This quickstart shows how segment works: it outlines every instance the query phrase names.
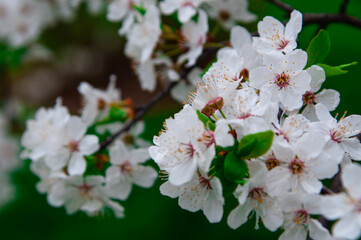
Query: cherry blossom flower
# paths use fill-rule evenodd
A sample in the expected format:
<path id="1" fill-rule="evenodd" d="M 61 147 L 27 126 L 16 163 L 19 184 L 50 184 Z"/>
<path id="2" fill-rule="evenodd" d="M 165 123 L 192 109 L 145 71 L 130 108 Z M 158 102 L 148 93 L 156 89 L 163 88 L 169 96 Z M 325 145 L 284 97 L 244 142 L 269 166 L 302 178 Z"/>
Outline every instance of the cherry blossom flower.
<path id="1" fill-rule="evenodd" d="M 324 124 L 320 128 L 323 132 L 325 138 L 328 143 L 329 149 L 333 149 L 334 151 L 338 152 L 337 155 L 341 162 L 341 160 L 344 152 L 350 155 L 351 158 L 355 160 L 361 160 L 361 144 L 355 136 L 361 131 L 361 116 L 357 115 L 353 115 L 343 118 L 343 117 L 338 121 L 332 117 L 325 106 L 321 104 L 316 104 L 316 112 L 318 119 Z"/>
<path id="2" fill-rule="evenodd" d="M 274 18 L 268 16 L 258 23 L 258 31 L 261 37 L 254 37 L 254 46 L 256 50 L 263 54 L 270 54 L 273 52 L 283 52 L 288 53 L 294 50 L 297 45 L 296 41 L 298 34 L 301 30 L 302 26 L 302 15 L 299 11 L 295 10 L 291 13 L 290 19 L 285 28 L 281 22 L 280 22 Z"/>
<path id="3" fill-rule="evenodd" d="M 215 154 L 213 132 L 205 130 L 203 124 L 199 119 L 194 109 L 190 105 L 185 105 L 182 111 L 176 114 L 174 119 L 167 119 L 165 123 L 166 130 L 158 137 L 154 137 L 154 143 L 157 146 L 150 146 L 149 151 L 150 155 L 162 169 L 166 170 L 169 174 L 169 180 L 171 184 L 178 186 L 190 181 L 198 168 L 207 173 L 208 171 L 212 160 Z"/>
<path id="4" fill-rule="evenodd" d="M 310 87 L 311 76 L 307 72 L 303 70 L 307 62 L 307 53 L 301 50 L 296 50 L 286 55 L 278 54 L 264 56 L 264 64 L 267 66 L 262 66 L 255 69 L 250 72 L 250 86 L 261 90 L 265 88 L 269 89 L 274 97 L 275 101 L 279 101 L 286 110 L 293 110 L 302 107 L 302 96 Z"/>
<path id="5" fill-rule="evenodd" d="M 180 22 L 184 24 L 185 23 L 189 22 L 192 17 L 197 13 L 197 8 L 204 2 L 210 1 L 208 0 L 165 0 L 160 3 L 161 12 L 167 15 L 171 14 L 176 11 L 178 12 L 178 18 Z"/>
<path id="6" fill-rule="evenodd" d="M 310 85 L 311 85 L 311 89 L 303 94 L 302 98 L 303 102 L 306 106 L 302 113 L 305 116 L 312 121 L 317 121 L 317 116 L 315 110 L 315 105 L 319 103 L 327 107 L 328 111 L 333 111 L 338 105 L 340 100 L 339 95 L 340 95 L 337 91 L 330 89 L 325 89 L 318 93 L 317 93 L 320 89 L 322 84 L 325 80 L 326 76 L 324 71 L 320 66 L 314 65 L 309 68 L 306 71 L 311 75 L 312 79 Z"/>
<path id="7" fill-rule="evenodd" d="M 200 210 L 202 210 L 208 220 L 212 223 L 220 221 L 223 215 L 223 209 L 224 199 L 222 195 L 222 187 L 221 183 L 218 178 L 214 177 L 210 177 L 198 171 L 192 177 L 190 181 L 184 184 L 177 186 L 173 185 L 168 181 L 161 185 L 160 190 L 162 194 L 174 198 L 179 198 L 178 202 L 181 208 L 193 212 Z"/>
<path id="8" fill-rule="evenodd" d="M 258 224 L 258 218 L 261 217 L 263 223 L 269 230 L 274 231 L 282 225 L 283 221 L 283 214 L 281 209 L 276 199 L 272 198 L 268 193 L 267 180 L 267 171 L 266 167 L 258 162 L 254 162 L 253 165 L 254 170 L 250 179 L 243 186 L 239 186 L 236 191 L 234 195 L 238 196 L 239 205 L 232 211 L 228 217 L 227 222 L 230 227 L 234 229 L 237 228 L 243 224 L 248 220 L 248 216 L 253 209 L 256 214 L 256 224 Z"/>
<path id="9" fill-rule="evenodd" d="M 200 10 L 198 18 L 198 22 L 191 21 L 186 24 L 182 26 L 181 31 L 184 37 L 185 41 L 182 47 L 189 49 L 185 54 L 180 55 L 178 59 L 178 63 L 183 63 L 181 62 L 187 61 L 186 66 L 187 67 L 193 66 L 198 58 L 201 54 L 203 50 L 203 46 L 206 42 L 207 38 L 208 26 L 208 20 L 207 15 L 204 11 Z"/>
<path id="10" fill-rule="evenodd" d="M 112 164 L 106 171 L 106 188 L 110 197 L 122 200 L 126 199 L 130 193 L 132 184 L 135 184 L 142 187 L 147 188 L 151 187 L 158 175 L 156 171 L 152 167 L 148 167 L 140 165 L 150 158 L 147 149 L 134 149 L 129 151 L 121 141 L 117 141 L 110 149 L 110 163 Z"/>
<path id="11" fill-rule="evenodd" d="M 143 63 L 150 59 L 152 53 L 156 44 L 161 33 L 160 24 L 160 17 L 159 10 L 154 6 L 150 6 L 147 10 L 141 21 L 133 25 L 127 34 L 127 39 L 128 39 L 127 43 L 125 47 L 125 54 L 129 57 L 134 58 L 137 62 Z"/>
<path id="12" fill-rule="evenodd" d="M 78 90 L 82 95 L 84 99 L 85 103 L 82 113 L 82 120 L 88 125 L 89 125 L 107 116 L 109 109 L 111 105 L 119 105 L 120 100 L 121 96 L 120 90 L 116 89 L 116 77 L 113 75 L 110 79 L 109 85 L 105 91 L 97 89 L 93 87 L 88 83 L 84 82 L 80 83 Z"/>
<path id="13" fill-rule="evenodd" d="M 55 207 L 59 207 L 64 205 L 66 210 L 68 214 L 72 214 L 79 210 L 85 211 L 90 215 L 94 215 L 99 213 L 107 206 L 113 209 L 117 217 L 123 217 L 123 207 L 118 204 L 117 202 L 111 201 L 107 195 L 103 185 L 105 181 L 102 176 L 89 176 L 85 177 L 81 176 L 73 176 L 68 178 L 53 185 L 49 192 L 48 196 L 48 200 L 49 204 Z"/>
<path id="14" fill-rule="evenodd" d="M 308 234 L 312 239 L 319 240 L 331 240 L 332 238 L 330 234 L 327 229 L 325 229 L 319 221 L 311 218 L 311 214 L 319 214 L 321 205 L 320 197 L 318 195 L 289 193 L 284 195 L 279 199 L 279 203 L 281 207 L 285 213 L 285 219 L 284 228 L 285 230 L 279 239 L 281 240 L 294 239 L 305 240 Z"/>
<path id="15" fill-rule="evenodd" d="M 359 176 L 361 176 L 361 167 L 357 164 L 348 164 L 343 168 L 341 176 L 342 182 L 345 188 L 345 192 L 333 195 L 323 197 L 322 202 L 321 209 L 322 213 L 327 219 L 331 220 L 335 220 L 340 219 L 333 227 L 332 231 L 334 237 L 338 238 L 353 239 L 358 239 L 361 234 L 360 212 L 361 192 L 361 185 L 359 180 Z"/>
<path id="16" fill-rule="evenodd" d="M 254 14 L 248 11 L 248 0 L 217 0 L 211 2 L 208 6 L 207 11 L 211 17 L 217 19 L 218 22 L 222 24 L 226 29 L 230 29 L 239 22 L 248 23 L 256 20 L 257 16 Z"/>

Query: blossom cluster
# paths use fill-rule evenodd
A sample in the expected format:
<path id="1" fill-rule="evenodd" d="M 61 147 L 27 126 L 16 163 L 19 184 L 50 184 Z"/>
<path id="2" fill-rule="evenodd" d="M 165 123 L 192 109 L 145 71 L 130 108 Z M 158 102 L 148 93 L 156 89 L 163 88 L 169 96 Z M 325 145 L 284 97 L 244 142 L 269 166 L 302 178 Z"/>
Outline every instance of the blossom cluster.
<path id="1" fill-rule="evenodd" d="M 160 74 L 164 81 L 180 81 L 182 77 L 177 71 L 181 65 L 185 63 L 187 67 L 194 66 L 204 47 L 209 41 L 209 32 L 208 18 L 215 20 L 215 30 L 221 28 L 228 30 L 239 22 L 248 23 L 256 20 L 256 15 L 248 11 L 248 0 L 164 0 L 160 1 L 154 0 L 114 0 L 110 1 L 100 0 L 19 0 L 0 0 L 0 38 L 15 47 L 26 45 L 36 40 L 43 30 L 59 21 L 70 21 L 74 16 L 80 4 L 85 2 L 92 13 L 98 13 L 105 9 L 107 19 L 112 22 L 121 22 L 121 27 L 118 32 L 120 36 L 124 36 L 127 41 L 124 52 L 133 61 L 137 75 L 143 90 L 152 91 L 156 90 L 157 80 Z M 173 90 L 175 100 L 184 101 L 185 90 L 193 89 L 193 84 L 188 85 L 180 84 L 177 90 Z M 161 14 L 171 17 L 176 18 L 177 23 L 173 25 L 167 25 L 169 21 L 162 22 Z M 195 74 L 189 74 L 186 78 L 193 83 Z M 176 57 L 176 62 L 171 58 Z"/>
<path id="2" fill-rule="evenodd" d="M 294 10 L 286 26 L 272 17 L 266 17 L 258 23 L 259 36 L 253 37 L 244 27 L 234 26 L 231 30 L 230 46 L 218 51 L 217 60 L 204 75 L 195 92 L 190 94 L 189 99 L 181 111 L 165 121 L 165 130 L 153 138 L 155 146 L 149 148 L 150 155 L 162 170 L 167 181 L 161 185 L 160 190 L 163 195 L 178 199 L 180 207 L 192 212 L 202 210 L 210 222 L 221 222 L 226 197 L 236 197 L 239 205 L 228 214 L 227 223 L 231 228 L 236 229 L 246 222 L 250 216 L 255 216 L 257 229 L 260 217 L 264 226 L 272 232 L 280 228 L 285 229 L 279 239 L 306 239 L 308 235 L 314 240 L 337 239 L 357 239 L 360 235 L 361 167 L 352 161 L 361 160 L 361 144 L 357 137 L 361 130 L 361 115 L 342 116 L 339 120 L 330 114 L 338 105 L 340 100 L 339 93 L 331 89 L 319 90 L 326 77 L 325 70 L 318 65 L 311 65 L 308 53 L 297 48 L 297 37 L 302 28 L 302 14 Z M 325 195 L 327 187 L 324 179 L 331 179 L 340 173 L 345 191 L 338 194 Z M 315 215 L 321 215 L 331 221 L 337 220 L 331 232 L 321 224 Z M 187 59 L 187 64 L 193 65 L 195 53 L 181 56 L 182 60 Z M 192 22 L 192 27 L 207 21 L 200 10 L 197 24 Z M 199 27 L 198 34 L 203 33 Z"/>
<path id="3" fill-rule="evenodd" d="M 15 197 L 15 188 L 12 182 L 11 177 L 11 173 L 15 171 L 20 165 L 19 160 L 17 156 L 18 150 L 17 143 L 10 135 L 7 129 L 10 129 L 9 124 L 5 116 L 0 112 L 0 150 L 1 154 L 0 159 L 0 182 L 1 186 L 0 191 L 0 207 L 6 204 L 10 201 Z"/>
<path id="4" fill-rule="evenodd" d="M 139 139 L 138 135 L 142 133 L 143 127 L 139 124 L 128 132 L 123 133 L 120 140 L 118 140 L 108 148 L 102 148 L 100 144 L 105 141 L 115 131 L 122 127 L 124 122 L 133 117 L 133 109 L 131 101 L 127 99 L 122 100 L 120 92 L 115 86 L 115 78 L 112 77 L 107 90 L 99 90 L 84 82 L 80 84 L 78 89 L 84 100 L 84 105 L 81 116 L 71 115 L 66 107 L 62 105 L 61 99 L 58 99 L 56 105 L 52 108 L 41 108 L 36 112 L 34 120 L 29 120 L 21 141 L 23 147 L 22 158 L 31 160 L 31 169 L 40 179 L 37 188 L 40 193 L 46 193 L 49 204 L 55 207 L 64 206 L 69 215 L 79 210 L 83 211 L 90 215 L 97 215 L 104 212 L 106 208 L 112 209 L 116 217 L 123 217 L 125 211 L 119 202 L 127 199 L 134 184 L 146 188 L 151 187 L 158 175 L 152 167 L 143 165 L 149 158 L 146 142 Z"/>
<path id="5" fill-rule="evenodd" d="M 69 21 L 73 19 L 77 9 L 82 2 L 86 2 L 91 13 L 98 13 L 104 4 L 102 0 L 21 0 L 0 0 L 0 39 L 7 42 L 10 45 L 14 47 L 20 47 L 36 40 L 44 29 L 55 24 L 59 21 Z"/>

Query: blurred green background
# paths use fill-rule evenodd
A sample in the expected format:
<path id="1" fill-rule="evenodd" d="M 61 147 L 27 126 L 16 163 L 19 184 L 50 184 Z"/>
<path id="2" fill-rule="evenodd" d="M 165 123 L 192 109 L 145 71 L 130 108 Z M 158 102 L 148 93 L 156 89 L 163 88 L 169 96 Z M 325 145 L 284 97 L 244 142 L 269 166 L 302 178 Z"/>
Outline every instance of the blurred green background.
<path id="1" fill-rule="evenodd" d="M 63 208 L 54 208 L 49 206 L 44 195 L 40 195 L 34 187 L 38 180 L 29 170 L 28 161 L 23 168 L 13 174 L 13 180 L 17 187 L 16 199 L 5 207 L 0 210 L 0 239 L 128 239 L 277 239 L 281 231 L 274 233 L 268 231 L 261 225 L 258 231 L 254 230 L 255 218 L 251 219 L 247 224 L 236 230 L 230 229 L 226 223 L 226 218 L 230 210 L 235 207 L 237 203 L 234 199 L 227 199 L 224 217 L 221 223 L 211 225 L 206 219 L 202 212 L 192 213 L 181 209 L 178 205 L 177 200 L 162 196 L 159 192 L 159 185 L 163 182 L 159 179 L 152 189 L 143 189 L 134 186 L 129 199 L 123 203 L 125 210 L 126 217 L 119 220 L 107 215 L 102 217 L 91 218 L 81 213 L 71 216 L 67 216 Z M 41 41 L 51 48 L 56 49 L 59 44 L 73 44 L 72 39 L 81 39 L 78 44 L 89 44 L 83 39 L 89 39 L 96 32 L 102 36 L 98 42 L 99 47 L 117 38 L 116 34 L 117 24 L 108 23 L 104 20 L 104 16 L 90 17 L 81 13 L 74 23 L 64 23 L 48 31 L 42 36 Z M 341 24 L 332 24 L 327 28 L 331 39 L 331 52 L 324 63 L 334 66 L 355 61 L 361 62 L 361 30 Z M 327 79 L 323 87 L 335 89 L 341 93 L 341 102 L 336 111 L 342 115 L 345 110 L 350 114 L 361 114 L 361 106 L 358 95 L 361 88 L 361 64 L 350 68 L 348 74 Z M 134 79 L 134 75 L 125 72 L 130 71 L 129 64 L 120 51 L 112 53 L 113 58 L 106 63 L 108 67 L 103 76 L 94 75 L 86 79 L 97 86 L 107 86 L 107 76 L 114 72 L 120 72 L 119 63 L 124 74 L 119 80 L 121 88 L 125 89 L 123 96 L 135 96 L 138 90 L 128 91 L 128 89 L 138 89 L 139 85 Z M 162 127 L 163 120 L 176 112 L 181 108 L 176 103 L 169 99 L 164 99 L 146 115 L 146 132 L 143 136 L 151 141 L 153 135 L 157 134 Z M 341 0 L 291 0 L 286 2 L 302 12 L 323 12 L 334 13 L 338 11 Z M 285 12 L 263 0 L 250 0 L 250 10 L 257 14 L 261 20 L 265 15 L 271 15 L 281 20 L 285 19 Z M 76 79 L 59 94 L 64 96 L 65 105 L 74 105 L 74 101 L 79 103 L 79 97 L 75 91 L 80 79 Z M 299 47 L 305 50 L 319 26 L 313 25 L 305 27 L 299 36 Z M 361 0 L 351 0 L 346 12 L 361 19 Z M 140 103 L 146 101 L 151 95 L 138 93 Z M 43 104 L 53 106 L 55 95 L 51 100 Z M 255 31 L 256 23 L 250 26 L 251 31 Z M 114 44 L 121 46 L 122 42 Z M 76 103 L 72 109 L 77 109 Z"/>

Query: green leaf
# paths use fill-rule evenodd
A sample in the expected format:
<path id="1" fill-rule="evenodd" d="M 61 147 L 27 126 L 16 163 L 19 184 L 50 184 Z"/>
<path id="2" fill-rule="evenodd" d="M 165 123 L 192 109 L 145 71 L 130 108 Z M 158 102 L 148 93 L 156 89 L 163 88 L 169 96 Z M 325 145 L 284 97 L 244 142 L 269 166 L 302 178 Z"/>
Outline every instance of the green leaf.
<path id="1" fill-rule="evenodd" d="M 216 126 L 215 125 L 209 118 L 209 117 L 202 113 L 198 110 L 197 111 L 196 110 L 198 117 L 200 121 L 202 121 L 206 128 L 211 130 L 214 131 Z"/>
<path id="2" fill-rule="evenodd" d="M 228 153 L 225 159 L 224 166 L 224 174 L 227 179 L 231 181 L 238 181 L 242 180 L 246 177 L 248 176 L 248 167 L 244 159 L 239 158 L 234 151 Z"/>
<path id="3" fill-rule="evenodd" d="M 314 64 L 318 63 L 322 63 L 329 53 L 331 44 L 330 43 L 330 38 L 328 32 L 322 29 L 321 29 L 317 35 L 312 39 L 307 49 L 308 59 L 306 67 L 312 66 Z"/>
<path id="4" fill-rule="evenodd" d="M 111 107 L 109 111 L 109 115 L 110 119 L 114 120 L 115 121 L 122 121 L 122 122 L 126 120 L 127 116 L 126 112 L 122 109 L 118 107 Z"/>
<path id="5" fill-rule="evenodd" d="M 316 64 L 323 68 L 326 74 L 326 77 L 330 77 L 335 76 L 346 74 L 348 72 L 347 70 L 343 70 L 344 68 L 356 65 L 358 64 L 356 61 L 348 64 L 344 64 L 339 66 L 331 66 L 324 64 Z"/>
<path id="6" fill-rule="evenodd" d="M 132 7 L 137 11 L 143 16 L 146 14 L 146 10 L 143 6 L 139 6 L 135 5 Z"/>
<path id="7" fill-rule="evenodd" d="M 250 134 L 243 137 L 240 142 L 238 148 L 237 155 L 243 159 L 247 159 L 254 158 L 264 155 L 270 148 L 271 147 L 274 133 L 273 132 L 269 130 L 269 131 L 262 132 L 254 134 Z"/>

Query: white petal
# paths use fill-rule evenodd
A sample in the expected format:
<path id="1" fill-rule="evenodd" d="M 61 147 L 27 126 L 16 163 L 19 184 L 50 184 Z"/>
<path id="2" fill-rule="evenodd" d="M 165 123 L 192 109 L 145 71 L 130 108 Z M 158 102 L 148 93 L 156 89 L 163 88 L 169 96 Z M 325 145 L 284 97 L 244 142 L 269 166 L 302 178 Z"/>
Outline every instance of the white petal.
<path id="1" fill-rule="evenodd" d="M 79 151 L 84 155 L 89 155 L 95 152 L 99 149 L 99 140 L 97 136 L 93 135 L 86 135 L 79 143 Z"/>
<path id="2" fill-rule="evenodd" d="M 68 171 L 69 175 L 81 175 L 85 172 L 86 166 L 86 162 L 84 158 L 81 154 L 77 153 L 73 153 L 70 159 L 68 166 Z"/>
<path id="3" fill-rule="evenodd" d="M 246 204 L 237 206 L 236 208 L 232 210 L 227 219 L 227 225 L 233 229 L 235 229 L 239 227 L 243 224 L 248 220 L 248 216 L 252 209 L 252 207 L 247 201 Z"/>
<path id="4" fill-rule="evenodd" d="M 349 239 L 355 239 L 359 237 L 361 232 L 361 229 L 357 222 L 356 216 L 354 214 L 350 214 L 343 218 L 335 224 L 332 231 L 334 237 L 344 238 Z"/>
<path id="5" fill-rule="evenodd" d="M 312 66 L 305 70 L 308 72 L 312 79 L 311 82 L 311 88 L 310 90 L 314 93 L 316 93 L 320 88 L 322 84 L 325 80 L 326 78 L 325 71 L 320 66 L 316 65 L 312 65 Z"/>
<path id="6" fill-rule="evenodd" d="M 315 240 L 329 240 L 333 239 L 330 234 L 328 230 L 322 226 L 322 225 L 319 221 L 312 219 L 310 219 L 309 226 L 310 237 Z"/>
<path id="7" fill-rule="evenodd" d="M 341 179 L 342 177 L 342 182 L 344 186 L 352 197 L 356 199 L 360 199 L 361 197 L 361 183 L 360 179 L 361 173 L 361 167 L 359 164 L 355 163 L 356 164 L 349 164 L 344 167 L 342 172 Z"/>
<path id="8" fill-rule="evenodd" d="M 134 183 L 139 186 L 146 188 L 147 188 L 151 187 L 154 183 L 155 180 L 158 176 L 157 172 L 151 167 L 139 166 L 134 167 L 134 168 L 131 173 L 131 177 Z"/>
<path id="9" fill-rule="evenodd" d="M 285 38 L 289 40 L 291 40 L 296 39 L 299 32 L 301 31 L 302 27 L 302 15 L 299 11 L 295 10 L 291 13 L 291 16 L 289 21 L 286 25 L 285 30 Z"/>
<path id="10" fill-rule="evenodd" d="M 325 89 L 316 95 L 316 102 L 319 103 L 320 103 L 327 107 L 328 110 L 331 111 L 335 110 L 338 105 L 340 101 L 340 96 L 339 92 L 336 91 L 331 89 Z"/>

